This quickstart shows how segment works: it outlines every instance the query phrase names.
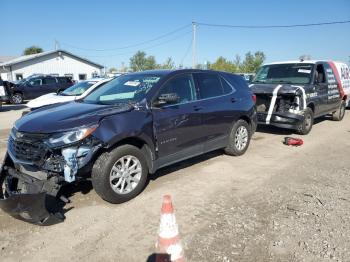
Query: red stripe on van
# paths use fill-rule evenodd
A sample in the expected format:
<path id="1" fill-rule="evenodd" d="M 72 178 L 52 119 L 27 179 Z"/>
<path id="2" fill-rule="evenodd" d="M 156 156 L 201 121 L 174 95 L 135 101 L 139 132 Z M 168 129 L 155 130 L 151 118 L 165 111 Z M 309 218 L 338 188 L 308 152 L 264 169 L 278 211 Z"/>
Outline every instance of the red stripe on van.
<path id="1" fill-rule="evenodd" d="M 339 89 L 341 96 L 341 98 L 343 98 L 345 94 L 343 89 L 339 73 L 335 65 L 332 61 L 329 61 L 328 63 L 332 69 L 335 75 L 336 79 L 338 83 Z"/>

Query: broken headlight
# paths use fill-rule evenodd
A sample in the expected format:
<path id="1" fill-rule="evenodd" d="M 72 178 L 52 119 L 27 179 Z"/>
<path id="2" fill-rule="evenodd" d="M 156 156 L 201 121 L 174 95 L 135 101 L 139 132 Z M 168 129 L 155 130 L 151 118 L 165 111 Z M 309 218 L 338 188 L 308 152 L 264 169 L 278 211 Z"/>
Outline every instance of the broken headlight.
<path id="1" fill-rule="evenodd" d="M 94 125 L 92 126 L 86 127 L 75 130 L 55 134 L 49 138 L 46 142 L 52 147 L 58 147 L 71 144 L 79 141 L 87 137 L 93 132 L 97 129 L 98 125 Z"/>

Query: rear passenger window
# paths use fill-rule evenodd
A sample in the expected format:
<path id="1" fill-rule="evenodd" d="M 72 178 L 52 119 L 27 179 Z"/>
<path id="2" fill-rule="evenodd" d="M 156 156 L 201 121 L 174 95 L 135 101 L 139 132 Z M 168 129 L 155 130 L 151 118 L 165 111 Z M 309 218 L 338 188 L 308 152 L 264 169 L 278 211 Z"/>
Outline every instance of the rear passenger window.
<path id="1" fill-rule="evenodd" d="M 203 99 L 213 97 L 220 96 L 224 94 L 224 91 L 219 78 L 217 75 L 213 74 L 200 73 L 196 75 L 198 80 L 200 97 Z"/>
<path id="2" fill-rule="evenodd" d="M 44 86 L 45 84 L 48 85 L 52 84 L 56 84 L 56 79 L 54 78 L 44 78 L 43 81 Z"/>

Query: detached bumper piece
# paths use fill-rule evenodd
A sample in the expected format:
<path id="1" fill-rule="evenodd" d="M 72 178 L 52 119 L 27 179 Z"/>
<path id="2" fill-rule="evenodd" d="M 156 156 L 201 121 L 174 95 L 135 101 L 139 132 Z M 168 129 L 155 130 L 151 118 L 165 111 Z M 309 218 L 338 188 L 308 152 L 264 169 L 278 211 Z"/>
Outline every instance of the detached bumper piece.
<path id="1" fill-rule="evenodd" d="M 32 177 L 20 172 L 13 168 L 5 165 L 1 171 L 0 169 L 0 207 L 3 211 L 16 218 L 30 223 L 44 226 L 56 224 L 64 221 L 65 217 L 63 208 L 65 203 L 56 197 L 59 187 L 54 180 L 42 180 Z"/>
<path id="2" fill-rule="evenodd" d="M 43 192 L 36 194 L 14 194 L 9 197 L 5 199 L 0 200 L 0 207 L 3 211 L 16 218 L 30 223 L 45 226 L 56 224 L 64 221 L 65 218 L 62 212 L 59 211 L 61 205 L 59 201 L 54 197 Z"/>

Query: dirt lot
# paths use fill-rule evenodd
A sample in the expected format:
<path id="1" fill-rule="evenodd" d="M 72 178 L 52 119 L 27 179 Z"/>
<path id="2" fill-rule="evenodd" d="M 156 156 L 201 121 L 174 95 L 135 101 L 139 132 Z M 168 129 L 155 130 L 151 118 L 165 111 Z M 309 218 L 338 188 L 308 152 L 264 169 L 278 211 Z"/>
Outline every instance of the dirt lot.
<path id="1" fill-rule="evenodd" d="M 76 191 L 71 192 L 72 203 L 66 208 L 73 208 L 66 213 L 66 222 L 48 227 L 39 227 L 16 220 L 0 211 L 0 261 L 145 261 L 153 253 L 157 234 L 162 194 L 170 193 L 173 197 L 182 240 L 188 261 L 350 261 L 350 110 L 347 115 L 341 123 L 322 119 L 315 125 L 310 135 L 304 137 L 305 144 L 299 148 L 287 147 L 281 143 L 283 137 L 291 133 L 282 130 L 269 128 L 260 129 L 254 136 L 249 151 L 243 156 L 238 158 L 227 156 L 218 151 L 184 162 L 162 170 L 152 177 L 145 191 L 135 199 L 122 205 L 112 205 L 105 202 L 98 197 L 89 184 L 84 184 Z M 18 115 L 18 111 L 0 112 L 0 155 L 3 155 L 6 147 L 6 137 L 10 127 L 2 122 L 4 114 Z"/>

